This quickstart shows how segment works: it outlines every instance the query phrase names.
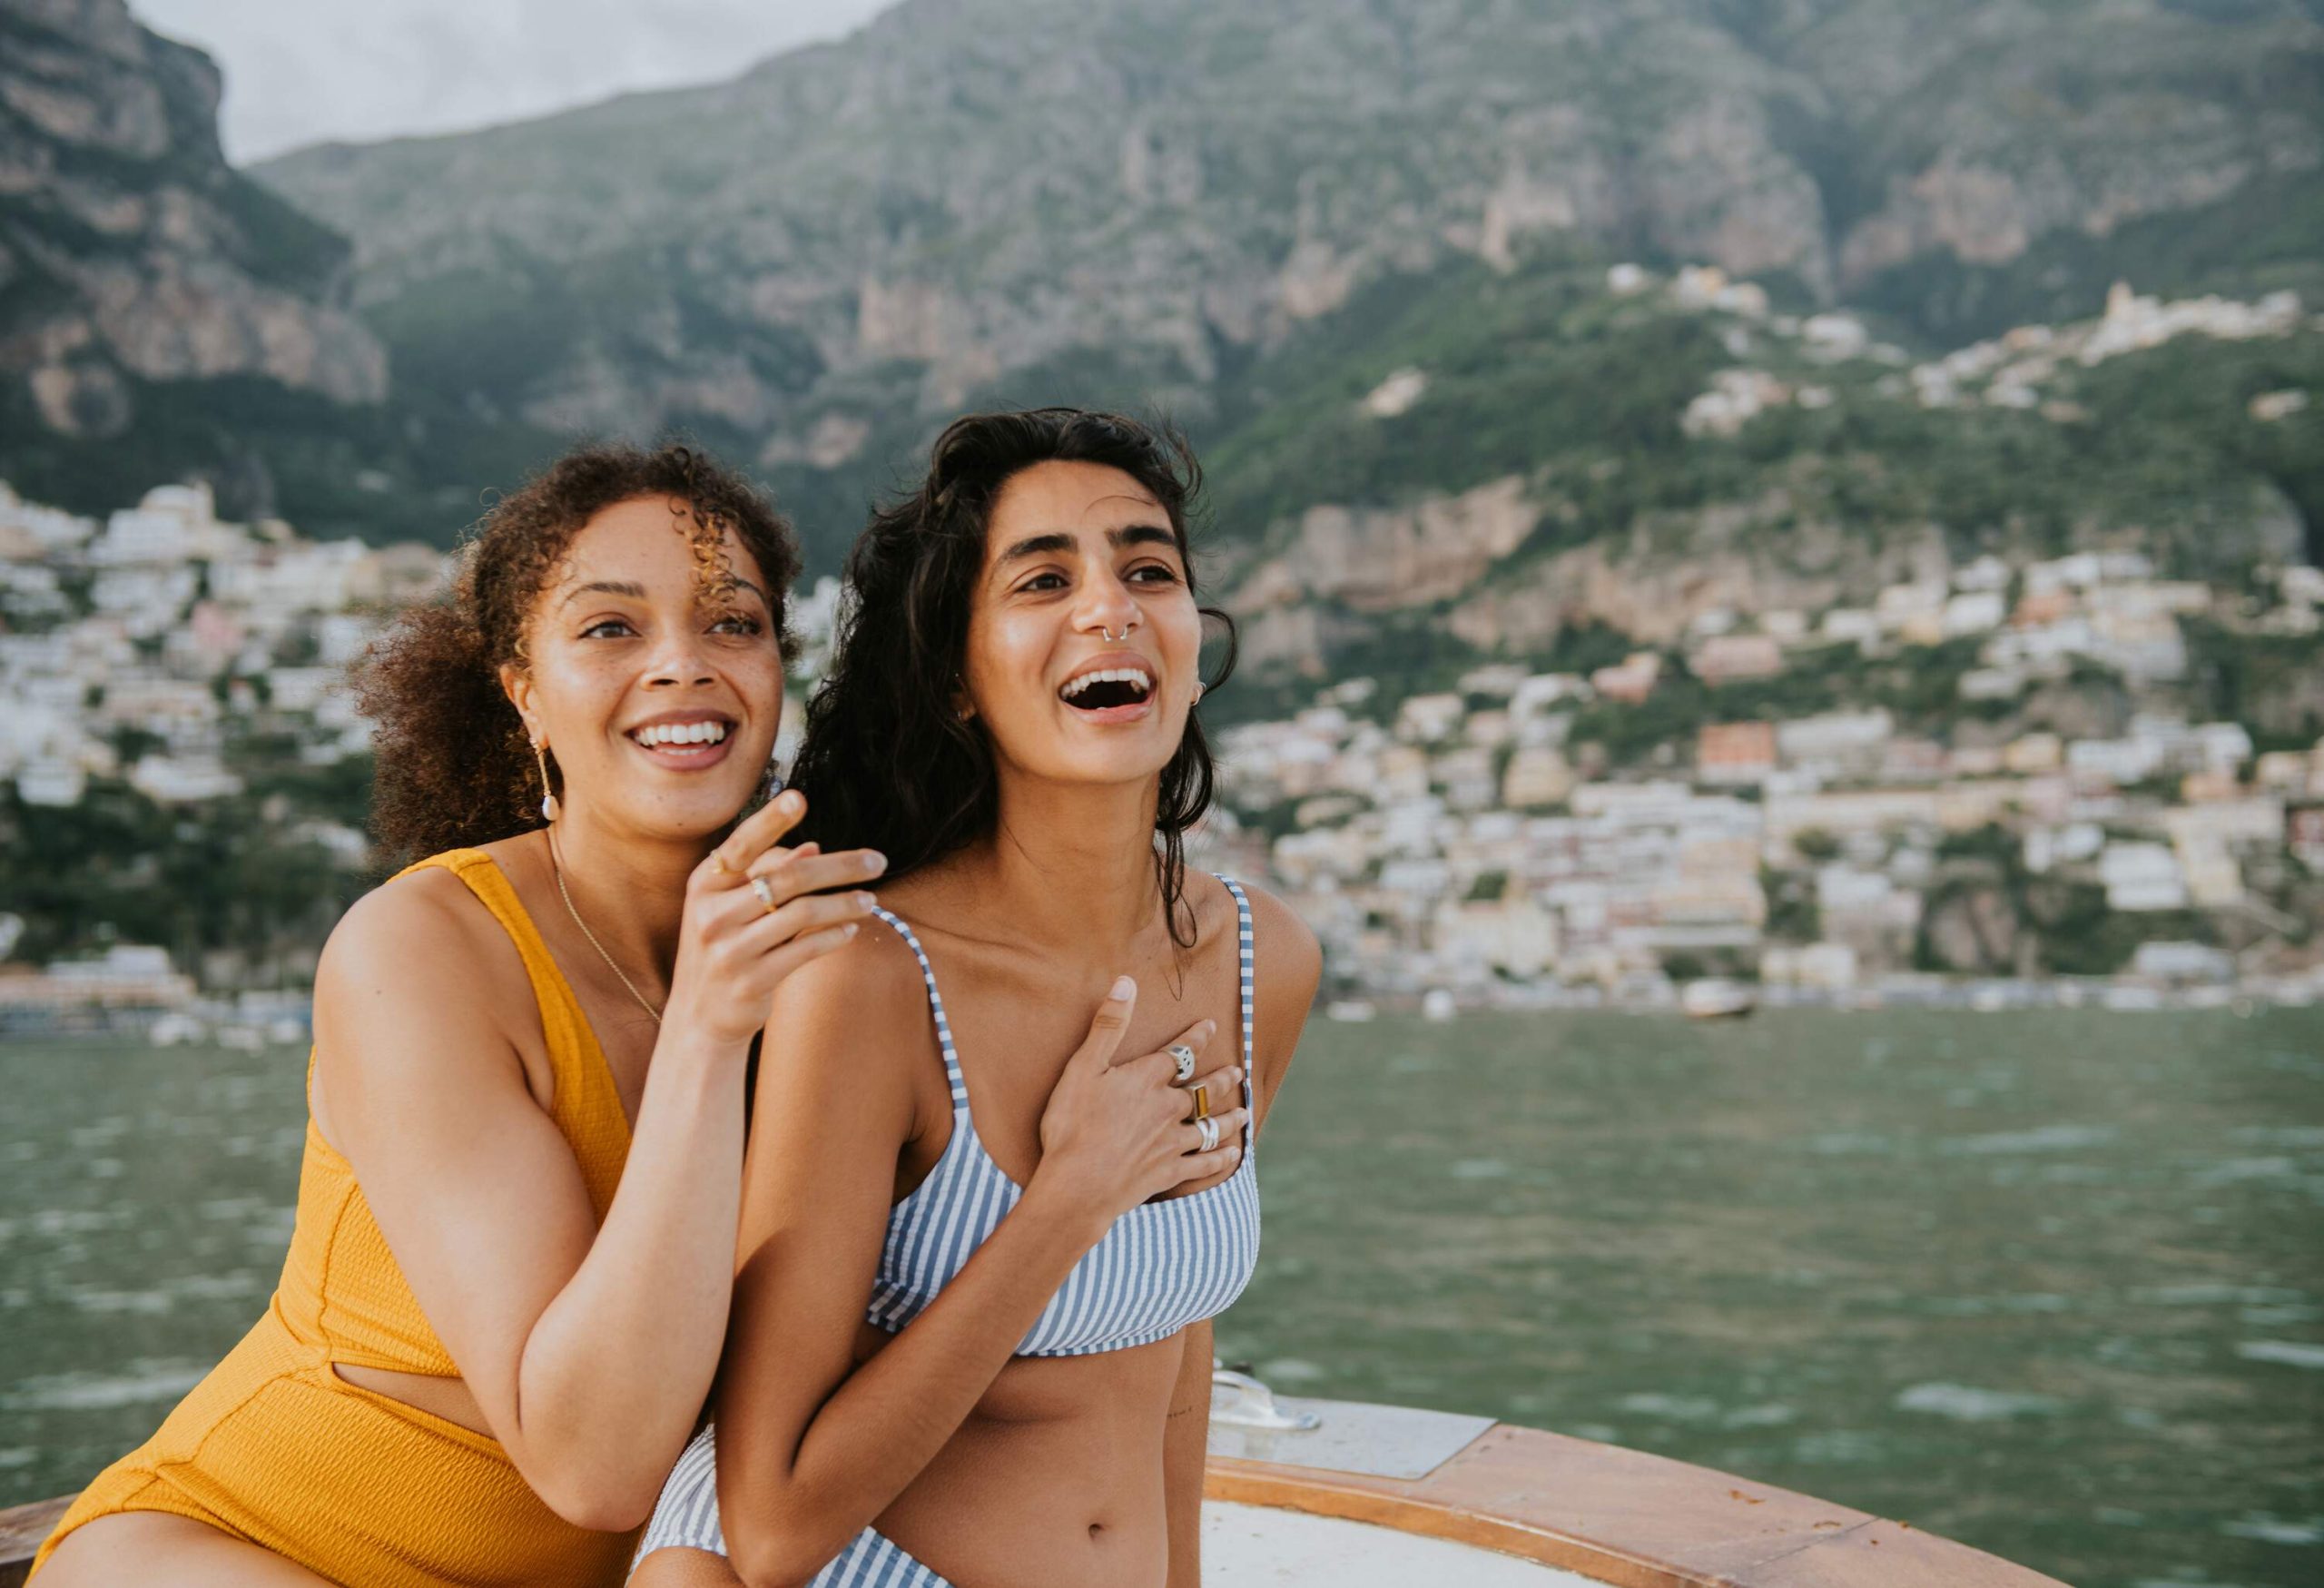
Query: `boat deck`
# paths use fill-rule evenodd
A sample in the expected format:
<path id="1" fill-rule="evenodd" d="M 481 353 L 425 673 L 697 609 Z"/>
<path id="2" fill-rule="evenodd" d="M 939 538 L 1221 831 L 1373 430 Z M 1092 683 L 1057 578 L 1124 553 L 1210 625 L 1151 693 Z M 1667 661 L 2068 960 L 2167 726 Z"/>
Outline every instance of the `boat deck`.
<path id="1" fill-rule="evenodd" d="M 1204 1518 L 1205 1580 L 1215 1588 L 1403 1588 L 1440 1583 L 1467 1588 L 1566 1588 L 1590 1583 L 1632 1588 L 2063 1588 L 2057 1581 L 1893 1520 L 1651 1455 L 1477 1417 L 1352 1403 L 1283 1399 L 1269 1409 L 1287 1419 L 1316 1419 L 1311 1430 L 1214 1422 Z M 0 1512 L 0 1588 L 20 1584 L 33 1552 L 68 1502 L 61 1499 Z"/>
<path id="2" fill-rule="evenodd" d="M 1283 1398 L 1280 1408 L 1321 1418 L 1313 1433 L 1214 1426 L 1206 1490 L 1206 1540 L 1225 1531 L 1219 1514 L 1244 1507 L 1371 1524 L 1387 1532 L 1465 1546 L 1462 1573 L 1493 1554 L 1531 1564 L 1534 1573 L 1506 1578 L 1513 1583 L 1610 1583 L 1636 1588 L 2063 1588 L 2056 1580 L 1910 1526 L 1807 1495 L 1634 1450 L 1504 1424 L 1411 1409 Z M 1502 1577 L 1363 1575 L 1247 1575 L 1230 1550 L 1206 1555 L 1206 1579 L 1217 1583 L 1381 1583 L 1500 1582 Z M 1444 1455 L 1424 1447 L 1432 1431 Z"/>

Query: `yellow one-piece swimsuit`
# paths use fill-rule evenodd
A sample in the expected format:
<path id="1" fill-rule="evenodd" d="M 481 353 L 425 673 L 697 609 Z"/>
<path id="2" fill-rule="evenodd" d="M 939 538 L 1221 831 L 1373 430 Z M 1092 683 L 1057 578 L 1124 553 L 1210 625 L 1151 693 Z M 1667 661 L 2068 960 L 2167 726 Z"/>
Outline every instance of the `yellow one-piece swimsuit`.
<path id="1" fill-rule="evenodd" d="M 34 1573 L 63 1537 L 95 1517 L 150 1510 L 188 1516 L 289 1558 L 334 1583 L 376 1588 L 620 1583 L 636 1535 L 591 1532 L 563 1520 L 527 1485 L 497 1440 L 340 1378 L 336 1364 L 449 1377 L 459 1372 L 418 1305 L 374 1218 L 350 1166 L 309 1120 L 294 1228 L 281 1278 L 266 1313 L 143 1445 L 101 1473 L 65 1514 L 34 1561 Z M 503 873 L 482 850 L 454 850 L 407 868 L 441 867 L 456 873 L 500 922 L 520 952 L 537 1001 L 554 1076 L 553 1118 L 570 1145 L 601 1221 L 614 1195 L 629 1147 L 629 1126 L 603 1055 L 575 997 Z"/>

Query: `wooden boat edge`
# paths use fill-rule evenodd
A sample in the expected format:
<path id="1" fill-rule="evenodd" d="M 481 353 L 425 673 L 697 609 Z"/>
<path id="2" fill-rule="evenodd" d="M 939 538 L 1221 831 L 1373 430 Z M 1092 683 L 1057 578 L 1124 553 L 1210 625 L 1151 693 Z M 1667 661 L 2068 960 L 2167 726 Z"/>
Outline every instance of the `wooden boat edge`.
<path id="1" fill-rule="evenodd" d="M 1557 1567 L 1618 1588 L 2066 1588 L 2057 1580 L 1917 1528 L 1800 1494 L 1635 1450 L 1506 1424 L 1495 1424 L 1422 1478 L 1397 1478 L 1214 1455 L 1208 1464 L 1206 1498 L 1384 1525 Z"/>
<path id="2" fill-rule="evenodd" d="M 1421 1478 L 1382 1477 L 1215 1455 L 1207 1465 L 1206 1499 L 1376 1524 L 1558 1567 L 1618 1588 L 2064 1588 L 2056 1580 L 1910 1526 L 1789 1491 L 1645 1453 L 1507 1424 L 1495 1424 Z M 32 1555 L 70 1503 L 69 1495 L 0 1511 L 0 1588 L 24 1583 Z"/>
<path id="3" fill-rule="evenodd" d="M 0 1588 L 16 1588 L 26 1579 L 33 1555 L 73 1501 L 70 1495 L 40 1501 L 0 1510 Z"/>

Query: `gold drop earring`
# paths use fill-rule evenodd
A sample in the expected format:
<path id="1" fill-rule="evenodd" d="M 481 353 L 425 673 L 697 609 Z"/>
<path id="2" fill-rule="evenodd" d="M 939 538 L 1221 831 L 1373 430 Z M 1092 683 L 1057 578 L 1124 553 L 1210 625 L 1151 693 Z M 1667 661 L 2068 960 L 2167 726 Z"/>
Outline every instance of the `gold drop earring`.
<path id="1" fill-rule="evenodd" d="M 560 811 L 559 803 L 552 788 L 546 764 L 545 741 L 535 737 L 530 743 L 535 754 L 544 792 L 539 806 L 539 813 L 545 822 L 553 824 L 557 820 Z"/>

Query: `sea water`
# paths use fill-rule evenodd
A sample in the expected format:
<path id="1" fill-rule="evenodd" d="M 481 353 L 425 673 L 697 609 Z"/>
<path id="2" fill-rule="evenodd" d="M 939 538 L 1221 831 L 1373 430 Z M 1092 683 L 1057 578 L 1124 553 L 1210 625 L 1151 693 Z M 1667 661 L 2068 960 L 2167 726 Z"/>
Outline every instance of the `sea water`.
<path id="1" fill-rule="evenodd" d="M 1774 1012 L 1715 1026 L 1656 1016 L 1570 1014 L 1313 1023 L 1258 1151 L 1266 1230 L 1258 1276 L 1217 1330 L 1220 1354 L 1287 1393 L 1398 1402 L 1485 1415 L 1666 1454 L 1912 1522 L 2089 1588 L 2292 1588 L 2324 1581 L 2324 1011 L 2253 1014 Z M 65 1492 L 140 1439 L 264 1307 L 287 1239 L 302 1122 L 300 1053 L 16 1045 L 0 1061 L 0 1504 Z"/>

